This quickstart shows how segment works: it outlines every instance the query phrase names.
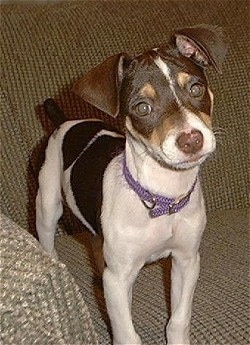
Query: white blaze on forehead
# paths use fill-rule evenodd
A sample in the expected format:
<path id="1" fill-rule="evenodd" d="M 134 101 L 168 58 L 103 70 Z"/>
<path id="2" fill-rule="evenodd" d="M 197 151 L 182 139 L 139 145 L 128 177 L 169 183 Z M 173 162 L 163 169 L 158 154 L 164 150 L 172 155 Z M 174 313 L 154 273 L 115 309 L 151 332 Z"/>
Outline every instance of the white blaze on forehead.
<path id="1" fill-rule="evenodd" d="M 171 75 L 170 70 L 166 63 L 159 57 L 157 57 L 154 62 L 156 62 L 155 63 L 165 76 L 167 80 L 169 83 L 170 88 L 173 94 L 178 105 L 181 106 L 181 103 L 175 91 L 175 89 L 173 79 Z"/>

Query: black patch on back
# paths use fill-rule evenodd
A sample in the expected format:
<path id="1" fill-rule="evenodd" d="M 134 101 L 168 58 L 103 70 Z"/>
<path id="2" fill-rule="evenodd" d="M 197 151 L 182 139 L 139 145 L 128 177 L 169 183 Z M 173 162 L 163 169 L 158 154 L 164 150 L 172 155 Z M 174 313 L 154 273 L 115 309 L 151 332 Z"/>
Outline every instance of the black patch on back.
<path id="1" fill-rule="evenodd" d="M 75 199 L 76 204 L 85 219 L 97 233 L 101 231 L 100 217 L 102 200 L 102 190 L 103 176 L 106 168 L 111 159 L 123 151 L 125 147 L 125 138 L 115 138 L 108 135 L 102 135 L 96 139 L 96 140 L 79 158 L 74 165 L 71 172 L 71 186 Z M 82 146 L 86 146 L 81 141 Z"/>
<path id="2" fill-rule="evenodd" d="M 76 159 L 88 144 L 98 132 L 104 129 L 112 131 L 117 132 L 117 130 L 101 121 L 93 121 L 89 120 L 91 121 L 86 121 L 76 124 L 68 130 L 63 140 L 62 150 L 63 154 L 63 160 L 64 164 L 63 169 L 66 170 Z"/>

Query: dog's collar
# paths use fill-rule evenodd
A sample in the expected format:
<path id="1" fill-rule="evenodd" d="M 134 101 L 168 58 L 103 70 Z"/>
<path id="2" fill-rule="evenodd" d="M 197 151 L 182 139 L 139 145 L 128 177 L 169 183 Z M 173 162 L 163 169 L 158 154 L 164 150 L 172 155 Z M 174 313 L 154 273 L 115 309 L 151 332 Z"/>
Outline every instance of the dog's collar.
<path id="1" fill-rule="evenodd" d="M 164 215 L 170 215 L 178 212 L 181 210 L 189 203 L 190 197 L 194 189 L 197 182 L 197 176 L 191 188 L 188 193 L 184 196 L 176 199 L 176 198 L 167 197 L 155 194 L 150 192 L 140 185 L 140 183 L 134 179 L 127 166 L 125 156 L 124 154 L 123 163 L 123 174 L 128 184 L 133 191 L 138 195 L 145 207 L 149 210 L 149 214 L 151 218 L 155 218 Z"/>

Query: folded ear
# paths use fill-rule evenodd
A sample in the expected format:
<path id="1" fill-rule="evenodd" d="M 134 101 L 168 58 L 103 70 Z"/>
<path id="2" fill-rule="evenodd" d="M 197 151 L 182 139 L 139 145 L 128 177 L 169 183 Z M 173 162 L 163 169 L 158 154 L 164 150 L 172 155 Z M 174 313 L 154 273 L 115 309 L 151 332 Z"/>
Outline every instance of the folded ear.
<path id="1" fill-rule="evenodd" d="M 178 49 L 181 54 L 194 60 L 198 64 L 204 67 L 208 65 L 213 65 L 217 72 L 222 73 L 222 63 L 225 57 L 227 50 L 228 45 L 223 37 L 223 33 L 222 29 L 216 26 L 212 26 L 203 24 L 203 25 L 196 26 L 177 30 L 174 34 L 175 39 L 175 43 Z"/>
<path id="2" fill-rule="evenodd" d="M 73 85 L 72 91 L 79 96 L 99 109 L 105 112 L 114 117 L 118 116 L 119 110 L 119 91 L 120 83 L 122 79 L 123 75 L 123 69 L 124 59 L 129 56 L 125 53 L 121 53 L 110 57 L 102 63 L 98 65 L 92 69 L 84 76 Z"/>

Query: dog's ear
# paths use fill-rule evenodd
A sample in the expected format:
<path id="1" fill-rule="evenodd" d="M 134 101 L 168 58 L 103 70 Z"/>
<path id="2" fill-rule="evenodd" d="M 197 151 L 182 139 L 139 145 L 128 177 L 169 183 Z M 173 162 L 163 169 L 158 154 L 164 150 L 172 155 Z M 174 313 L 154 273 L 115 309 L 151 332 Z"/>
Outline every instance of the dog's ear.
<path id="1" fill-rule="evenodd" d="M 203 67 L 210 65 L 214 65 L 213 66 L 217 72 L 222 73 L 222 63 L 225 57 L 227 50 L 228 45 L 224 38 L 222 29 L 216 26 L 212 26 L 203 24 L 201 25 L 177 30 L 174 34 L 175 43 L 178 49 L 181 54 L 194 60 L 195 62 Z"/>
<path id="2" fill-rule="evenodd" d="M 114 117 L 116 117 L 119 113 L 119 90 L 121 81 L 123 76 L 123 72 L 124 60 L 129 58 L 127 54 L 123 53 L 118 54 L 110 57 L 102 63 L 96 66 L 92 69 L 84 76 L 73 85 L 72 91 L 79 96 L 99 109 Z"/>

